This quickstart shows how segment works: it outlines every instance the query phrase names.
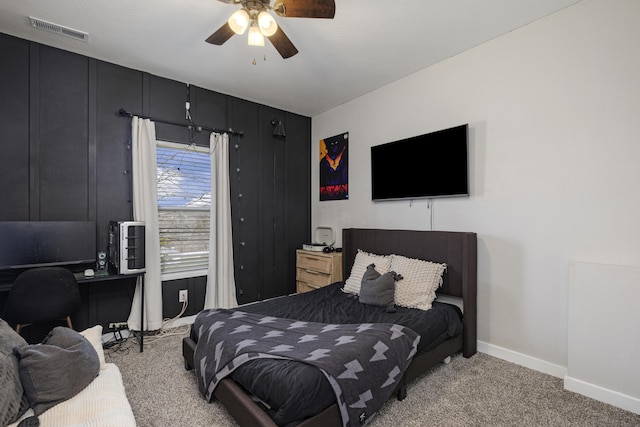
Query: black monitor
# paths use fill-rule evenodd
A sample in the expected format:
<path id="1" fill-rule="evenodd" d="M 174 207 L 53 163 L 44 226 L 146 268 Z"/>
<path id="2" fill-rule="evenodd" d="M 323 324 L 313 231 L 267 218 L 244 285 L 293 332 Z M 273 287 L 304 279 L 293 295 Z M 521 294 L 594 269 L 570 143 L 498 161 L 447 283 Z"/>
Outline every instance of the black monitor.
<path id="1" fill-rule="evenodd" d="M 0 270 L 17 269 L 22 269 L 45 266 L 65 266 L 95 263 L 96 257 L 96 224 L 92 221 L 9 221 L 0 223 Z"/>
<path id="2" fill-rule="evenodd" d="M 380 145 L 371 147 L 372 197 L 373 201 L 464 196 L 469 196 L 468 167 L 468 124 L 459 126 Z"/>

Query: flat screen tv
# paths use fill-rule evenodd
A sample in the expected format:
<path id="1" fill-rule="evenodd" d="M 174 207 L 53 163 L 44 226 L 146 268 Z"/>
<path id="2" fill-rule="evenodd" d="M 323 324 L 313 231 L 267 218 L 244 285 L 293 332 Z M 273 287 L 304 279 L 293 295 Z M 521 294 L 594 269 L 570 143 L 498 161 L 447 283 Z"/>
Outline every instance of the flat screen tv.
<path id="1" fill-rule="evenodd" d="M 468 124 L 455 127 L 371 147 L 372 198 L 374 201 L 465 196 L 469 196 L 468 171 Z"/>
<path id="2" fill-rule="evenodd" d="M 96 224 L 92 221 L 10 221 L 8 222 L 0 222 L 0 270 L 23 269 L 36 267 L 62 265 L 62 266 L 94 263 L 96 259 Z"/>

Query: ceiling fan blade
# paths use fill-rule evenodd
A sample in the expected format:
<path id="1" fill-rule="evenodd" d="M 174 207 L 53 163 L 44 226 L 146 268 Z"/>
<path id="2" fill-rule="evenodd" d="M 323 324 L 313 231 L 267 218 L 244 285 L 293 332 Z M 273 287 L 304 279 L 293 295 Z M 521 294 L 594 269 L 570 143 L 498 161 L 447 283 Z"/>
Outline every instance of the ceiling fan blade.
<path id="1" fill-rule="evenodd" d="M 284 59 L 290 58 L 298 53 L 297 49 L 279 26 L 276 32 L 268 38 L 272 44 Z"/>
<path id="2" fill-rule="evenodd" d="M 225 43 L 229 38 L 235 34 L 231 28 L 228 23 L 226 23 L 222 26 L 210 36 L 206 40 L 206 42 L 217 45 L 221 45 Z"/>
<path id="3" fill-rule="evenodd" d="M 333 19 L 335 15 L 335 0 L 276 0 L 274 4 L 273 9 L 278 16 L 289 17 L 316 18 L 324 18 Z"/>

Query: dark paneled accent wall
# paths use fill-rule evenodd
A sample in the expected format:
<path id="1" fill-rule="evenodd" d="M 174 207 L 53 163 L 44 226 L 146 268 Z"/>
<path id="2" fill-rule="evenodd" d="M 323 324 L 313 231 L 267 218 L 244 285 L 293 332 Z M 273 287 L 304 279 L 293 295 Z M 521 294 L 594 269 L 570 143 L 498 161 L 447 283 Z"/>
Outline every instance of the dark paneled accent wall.
<path id="1" fill-rule="evenodd" d="M 37 169 L 33 168 L 33 175 L 37 175 L 31 186 L 31 219 L 46 220 L 81 220 L 89 217 L 89 192 L 88 183 L 89 163 L 88 122 L 89 112 L 88 106 L 89 96 L 89 60 L 85 57 L 43 46 L 31 49 L 31 63 L 39 63 L 37 76 L 33 72 L 31 78 L 37 80 L 38 90 L 30 93 L 31 112 L 30 117 L 30 148 L 32 155 L 32 164 L 38 164 Z"/>
<path id="2" fill-rule="evenodd" d="M 0 194 L 2 194 L 2 203 L 0 203 L 0 218 L 7 220 L 20 220 L 29 219 L 30 181 L 31 170 L 28 166 L 30 161 L 29 138 L 29 82 L 30 78 L 29 55 L 29 45 L 26 41 L 9 37 L 0 37 L 0 53 L 2 57 L 0 69 L 0 90 L 1 96 L 0 109 L 2 140 L 2 148 L 0 158 L 0 168 L 2 175 L 0 182 Z"/>
<path id="3" fill-rule="evenodd" d="M 236 281 L 238 303 L 260 300 L 261 286 L 251 285 L 259 282 L 264 278 L 261 271 L 260 226 L 262 215 L 260 211 L 260 199 L 265 196 L 256 197 L 252 195 L 258 194 L 262 185 L 259 178 L 260 144 L 244 144 L 245 139 L 249 141 L 259 139 L 259 105 L 234 98 L 230 98 L 230 124 L 232 128 L 244 131 L 243 144 L 236 140 L 230 146 L 230 189 L 232 204 L 233 244 L 235 268 L 234 274 Z"/>
<path id="4" fill-rule="evenodd" d="M 132 196 L 131 177 L 130 122 L 118 116 L 116 113 L 121 107 L 128 111 L 142 112 L 143 73 L 104 62 L 97 61 L 96 96 L 97 133 L 96 162 L 96 184 L 94 189 L 96 196 L 96 219 L 98 226 L 97 242 L 98 250 L 107 250 L 107 241 L 108 223 L 112 220 L 128 220 L 132 218 L 131 200 Z"/>
<path id="5" fill-rule="evenodd" d="M 106 250 L 108 221 L 132 219 L 130 121 L 116 114 L 120 108 L 158 119 L 187 124 L 185 102 L 190 101 L 190 113 L 194 123 L 206 126 L 244 131 L 244 136 L 231 136 L 230 161 L 233 234 L 237 296 L 240 303 L 277 296 L 295 291 L 295 250 L 310 237 L 310 118 L 194 86 L 5 35 L 0 33 L 0 148 L 1 192 L 0 221 L 23 220 L 91 220 L 97 223 L 97 250 Z M 82 286 L 83 307 L 74 320 L 76 328 L 127 320 L 134 288 L 134 280 Z M 166 318 L 179 314 L 178 289 L 189 289 L 189 306 L 185 315 L 196 314 L 203 306 L 207 277 L 197 277 L 163 282 L 163 310 Z M 161 140 L 209 146 L 209 135 L 186 127 L 156 123 L 156 137 Z M 272 119 L 283 119 L 286 128 L 287 138 L 273 137 Z M 0 294 L 0 314 L 7 297 Z"/>

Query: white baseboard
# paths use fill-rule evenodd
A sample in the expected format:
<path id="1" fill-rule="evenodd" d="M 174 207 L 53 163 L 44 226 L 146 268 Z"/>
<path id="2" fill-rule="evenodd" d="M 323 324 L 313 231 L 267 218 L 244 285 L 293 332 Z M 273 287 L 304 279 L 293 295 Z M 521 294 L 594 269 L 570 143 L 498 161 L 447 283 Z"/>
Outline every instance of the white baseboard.
<path id="1" fill-rule="evenodd" d="M 477 345 L 478 351 L 552 376 L 564 379 L 564 387 L 565 389 L 640 415 L 640 399 L 611 390 L 568 376 L 566 367 L 558 365 L 533 357 L 501 347 L 486 343 L 478 340 Z"/>
<path id="2" fill-rule="evenodd" d="M 626 395 L 616 391 L 608 389 L 565 375 L 564 378 L 564 387 L 565 389 L 594 399 L 620 408 L 640 415 L 640 399 L 632 396 Z"/>
<path id="3" fill-rule="evenodd" d="M 567 373 L 567 368 L 528 355 L 480 341 L 477 341 L 477 347 L 478 351 L 522 366 L 559 378 L 564 378 Z"/>

